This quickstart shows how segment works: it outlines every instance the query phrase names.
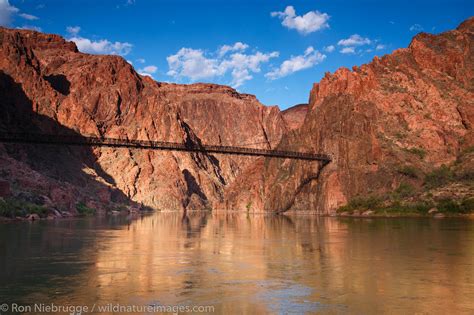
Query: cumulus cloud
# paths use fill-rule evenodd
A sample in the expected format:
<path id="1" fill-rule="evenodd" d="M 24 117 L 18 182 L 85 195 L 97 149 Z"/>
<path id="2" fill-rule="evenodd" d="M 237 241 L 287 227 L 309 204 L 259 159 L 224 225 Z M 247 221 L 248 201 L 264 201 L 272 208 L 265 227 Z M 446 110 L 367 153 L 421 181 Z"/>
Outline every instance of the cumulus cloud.
<path id="1" fill-rule="evenodd" d="M 259 52 L 249 55 L 238 53 L 232 54 L 230 58 L 222 61 L 219 66 L 224 72 L 230 69 L 232 70 L 232 80 L 231 85 L 235 87 L 241 86 L 244 82 L 253 78 L 250 72 L 257 73 L 261 71 L 261 64 L 266 63 L 271 59 L 279 56 L 278 52 L 265 53 Z"/>
<path id="2" fill-rule="evenodd" d="M 271 12 L 271 16 L 280 18 L 283 22 L 281 24 L 289 29 L 293 29 L 297 30 L 300 34 L 306 35 L 311 33 L 322 29 L 329 28 L 328 20 L 331 18 L 328 14 L 317 11 L 310 11 L 305 14 L 301 16 L 296 15 L 296 12 L 293 6 L 287 6 L 283 12 Z"/>
<path id="3" fill-rule="evenodd" d="M 82 27 L 76 26 L 68 26 L 66 29 L 67 32 L 72 35 L 76 35 L 80 32 L 81 28 Z"/>
<path id="4" fill-rule="evenodd" d="M 75 37 L 69 38 L 69 40 L 75 42 L 78 48 L 81 52 L 93 54 L 101 54 L 122 55 L 122 56 L 126 55 L 130 52 L 132 48 L 132 44 L 125 42 L 111 42 L 105 39 L 95 41 L 85 38 L 79 36 Z"/>
<path id="5" fill-rule="evenodd" d="M 330 53 L 334 51 L 335 50 L 335 46 L 333 45 L 328 46 L 324 47 L 324 51 Z"/>
<path id="6" fill-rule="evenodd" d="M 68 38 L 69 41 L 73 41 L 81 52 L 93 54 L 104 54 L 119 55 L 124 56 L 128 54 L 132 50 L 133 45 L 127 42 L 117 42 L 119 41 L 112 42 L 106 39 L 94 40 L 89 39 L 83 37 L 78 34 L 80 31 L 82 29 L 78 26 L 71 27 L 71 26 L 66 29 L 68 33 L 70 33 L 72 37 Z"/>
<path id="7" fill-rule="evenodd" d="M 340 52 L 340 53 L 345 54 L 354 54 L 355 52 L 355 47 L 345 47 L 341 49 Z"/>
<path id="8" fill-rule="evenodd" d="M 8 0 L 0 0 L 0 26 L 6 26 L 10 25 L 13 15 L 19 12 L 19 9 L 11 5 L 10 4 Z"/>
<path id="9" fill-rule="evenodd" d="M 376 50 L 382 50 L 386 48 L 386 46 L 382 44 L 378 44 L 376 47 Z"/>
<path id="10" fill-rule="evenodd" d="M 204 56 L 204 52 L 200 49 L 182 48 L 175 54 L 167 57 L 167 60 L 169 68 L 168 75 L 176 77 L 187 77 L 193 81 L 201 79 L 210 78 L 215 76 L 222 75 L 222 73 L 219 69 L 219 63 L 217 59 L 211 59 Z"/>
<path id="11" fill-rule="evenodd" d="M 40 19 L 36 16 L 29 14 L 23 13 L 21 13 L 18 15 L 24 19 L 29 20 L 37 20 Z"/>
<path id="12" fill-rule="evenodd" d="M 227 45 L 222 46 L 216 54 L 206 55 L 202 49 L 182 48 L 175 54 L 168 56 L 167 59 L 169 70 L 167 74 L 176 78 L 187 78 L 193 81 L 218 77 L 223 76 L 229 72 L 232 78 L 231 83 L 232 87 L 239 87 L 247 81 L 253 78 L 252 73 L 257 73 L 261 71 L 261 65 L 268 62 L 272 58 L 279 57 L 279 52 L 263 53 L 258 51 L 252 54 L 246 54 L 241 51 L 248 49 L 248 45 L 239 42 L 231 46 Z M 227 53 L 233 51 L 235 52 L 227 56 Z"/>
<path id="13" fill-rule="evenodd" d="M 142 63 L 142 64 L 146 62 L 147 61 L 143 58 L 140 58 L 136 59 L 137 62 Z"/>
<path id="14" fill-rule="evenodd" d="M 295 72 L 310 68 L 318 64 L 323 61 L 326 57 L 326 55 L 322 54 L 311 46 L 305 50 L 304 55 L 293 56 L 289 59 L 284 61 L 279 68 L 265 74 L 265 77 L 274 80 L 291 74 Z"/>
<path id="15" fill-rule="evenodd" d="M 152 77 L 152 74 L 156 73 L 158 69 L 155 65 L 150 65 L 138 70 L 138 73 L 144 76 L 148 76 Z"/>
<path id="16" fill-rule="evenodd" d="M 341 39 L 338 43 L 338 45 L 345 46 L 357 46 L 368 45 L 372 43 L 372 42 L 369 38 L 365 38 L 361 36 L 358 34 L 354 34 L 349 37 L 350 38 L 345 39 Z"/>
<path id="17" fill-rule="evenodd" d="M 409 29 L 410 31 L 415 32 L 419 32 L 423 31 L 423 27 L 419 24 L 416 24 L 412 25 Z"/>
<path id="18" fill-rule="evenodd" d="M 238 51 L 242 51 L 246 50 L 249 46 L 247 44 L 240 42 L 236 42 L 235 44 L 231 46 L 229 45 L 224 45 L 220 47 L 219 51 L 219 55 L 222 56 L 229 52 Z"/>

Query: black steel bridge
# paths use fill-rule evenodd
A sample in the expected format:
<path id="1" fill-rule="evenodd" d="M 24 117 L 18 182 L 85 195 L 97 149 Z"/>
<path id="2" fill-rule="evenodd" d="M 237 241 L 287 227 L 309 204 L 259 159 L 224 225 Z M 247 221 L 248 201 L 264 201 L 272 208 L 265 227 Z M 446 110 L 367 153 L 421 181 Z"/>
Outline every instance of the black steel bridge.
<path id="1" fill-rule="evenodd" d="M 0 142 L 5 143 L 20 143 L 37 144 L 60 145 L 96 146 L 113 147 L 119 147 L 143 149 L 161 150 L 195 152 L 252 156 L 261 156 L 275 158 L 283 158 L 313 161 L 320 161 L 325 165 L 331 162 L 331 157 L 325 154 L 290 151 L 251 148 L 231 146 L 180 143 L 172 142 L 144 140 L 124 139 L 100 137 L 94 137 L 78 135 L 63 135 L 41 134 L 0 132 Z"/>

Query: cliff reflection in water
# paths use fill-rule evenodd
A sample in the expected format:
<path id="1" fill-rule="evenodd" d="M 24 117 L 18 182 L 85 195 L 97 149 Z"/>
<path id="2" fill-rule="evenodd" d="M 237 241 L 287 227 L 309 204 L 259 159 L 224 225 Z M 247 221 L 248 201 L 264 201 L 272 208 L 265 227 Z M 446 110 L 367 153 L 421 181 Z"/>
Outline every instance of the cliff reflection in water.
<path id="1" fill-rule="evenodd" d="M 304 312 L 308 311 L 369 313 L 385 311 L 404 312 L 473 312 L 474 280 L 474 222 L 458 220 L 394 219 L 349 219 L 252 215 L 216 213 L 212 214 L 190 213 L 186 216 L 174 213 L 158 213 L 132 222 L 111 223 L 107 221 L 80 221 L 69 229 L 66 222 L 43 222 L 39 225 L 21 225 L 25 229 L 35 229 L 35 233 L 29 234 L 1 226 L 3 233 L 13 241 L 2 244 L 2 280 L 10 280 L 10 289 L 0 291 L 12 301 L 34 301 L 76 304 L 111 303 L 134 304 L 185 304 L 214 305 L 217 312 Z M 38 283 L 30 276 L 39 272 L 45 275 Z M 35 290 L 9 290 L 31 287 Z M 23 241 L 15 241 L 21 236 Z"/>

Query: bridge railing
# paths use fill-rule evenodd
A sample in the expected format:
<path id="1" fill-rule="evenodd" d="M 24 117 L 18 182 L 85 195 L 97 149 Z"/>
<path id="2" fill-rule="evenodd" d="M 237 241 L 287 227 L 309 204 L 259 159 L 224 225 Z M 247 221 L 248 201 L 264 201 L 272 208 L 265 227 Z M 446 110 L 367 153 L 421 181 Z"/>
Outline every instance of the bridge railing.
<path id="1" fill-rule="evenodd" d="M 0 132 L 0 142 L 34 143 L 43 144 L 72 145 L 80 145 L 101 146 L 126 147 L 187 151 L 194 152 L 201 152 L 259 156 L 286 158 L 309 160 L 318 160 L 327 163 L 331 162 L 331 156 L 326 154 L 276 150 L 228 146 L 208 145 L 204 144 L 200 145 L 188 145 L 183 143 L 148 140 L 111 138 L 90 136 L 70 135 L 37 134 L 27 133 L 22 133 Z"/>

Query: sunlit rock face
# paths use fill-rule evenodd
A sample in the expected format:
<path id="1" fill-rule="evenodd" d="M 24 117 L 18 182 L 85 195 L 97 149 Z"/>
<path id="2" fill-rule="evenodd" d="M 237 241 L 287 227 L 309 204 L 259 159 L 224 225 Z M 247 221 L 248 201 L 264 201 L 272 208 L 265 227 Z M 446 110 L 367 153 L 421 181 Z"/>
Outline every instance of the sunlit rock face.
<path id="1" fill-rule="evenodd" d="M 269 149 L 277 145 L 287 128 L 278 107 L 264 107 L 253 95 L 241 94 L 229 87 L 210 84 L 183 85 L 158 83 L 149 78 L 138 75 L 130 64 L 120 57 L 91 55 L 80 53 L 74 44 L 56 36 L 30 31 L 0 28 L 0 65 L 2 88 L 2 115 L 0 122 L 4 130 L 55 133 L 61 132 L 91 136 L 240 146 Z M 3 164 L 7 170 L 2 176 L 17 184 L 18 189 L 37 189 L 39 194 L 53 199 L 55 189 L 61 189 L 69 209 L 80 199 L 95 199 L 98 194 L 106 202 L 108 198 L 127 198 L 157 209 L 210 209 L 222 206 L 225 189 L 255 162 L 255 158 L 159 151 L 106 148 L 84 149 L 86 157 L 80 156 L 81 150 L 71 152 L 75 173 L 66 178 L 50 175 L 49 169 L 61 170 L 69 167 L 55 162 L 54 154 L 48 156 L 48 167 L 23 160 L 18 155 L 32 156 L 24 147 L 8 145 L 21 153 L 14 155 L 10 150 L 2 149 Z M 57 148 L 59 156 L 69 154 L 69 149 Z M 40 162 L 45 148 L 35 148 Z M 29 178 L 27 169 L 34 169 L 37 177 Z M 20 163 L 12 168 L 12 163 Z"/>
<path id="2" fill-rule="evenodd" d="M 119 148 L 81 148 L 0 145 L 0 180 L 7 181 L 13 195 L 29 193 L 66 210 L 73 211 L 79 200 L 99 209 L 110 201 L 132 200 L 161 210 L 233 209 L 247 211 L 302 211 L 329 213 L 356 195 L 389 191 L 398 186 L 402 178 L 398 171 L 401 166 L 409 165 L 425 171 L 454 160 L 462 148 L 473 146 L 473 29 L 474 19 L 469 19 L 455 30 L 438 35 L 418 34 L 409 46 L 350 70 L 343 68 L 325 76 L 311 91 L 308 105 L 298 106 L 281 113 L 277 107 L 264 107 L 254 96 L 240 93 L 229 87 L 211 84 L 181 85 L 155 82 L 151 78 L 140 76 L 122 57 L 90 55 L 78 52 L 76 46 L 58 36 L 23 30 L 0 29 L 0 130 L 69 134 L 118 138 L 226 145 L 332 154 L 333 160 L 320 174 L 318 162 Z"/>
<path id="3" fill-rule="evenodd" d="M 314 170 L 314 166 L 296 161 L 269 160 L 265 168 L 265 206 L 266 210 L 285 209 L 296 211 L 311 210 L 316 212 L 327 213 L 346 203 L 348 199 L 359 194 L 380 193 L 397 188 L 403 176 L 396 170 L 408 164 L 426 172 L 444 163 L 453 162 L 460 151 L 473 145 L 474 103 L 474 48 L 473 44 L 474 18 L 471 18 L 452 31 L 436 35 L 422 33 L 414 37 L 408 48 L 398 50 L 381 58 L 375 57 L 371 63 L 349 70 L 343 67 L 332 74 L 327 74 L 311 91 L 308 113 L 302 127 L 284 136 L 278 148 L 330 153 L 334 160 L 325 169 L 318 180 L 311 181 L 304 187 L 300 187 L 301 182 Z"/>
<path id="4" fill-rule="evenodd" d="M 283 117 L 288 127 L 288 129 L 292 130 L 301 127 L 308 111 L 308 104 L 299 104 L 282 111 Z"/>

